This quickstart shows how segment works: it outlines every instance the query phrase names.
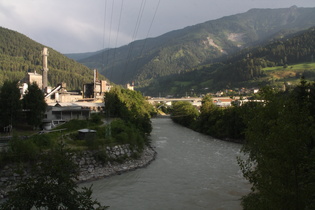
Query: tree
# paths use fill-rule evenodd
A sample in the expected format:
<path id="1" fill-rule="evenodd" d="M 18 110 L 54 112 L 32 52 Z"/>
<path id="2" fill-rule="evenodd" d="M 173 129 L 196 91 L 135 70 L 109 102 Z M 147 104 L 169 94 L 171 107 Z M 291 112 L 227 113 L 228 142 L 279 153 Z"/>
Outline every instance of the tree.
<path id="1" fill-rule="evenodd" d="M 268 88 L 263 89 L 266 103 L 255 106 L 255 112 L 246 121 L 247 128 L 245 133 L 246 139 L 245 143 L 242 149 L 247 158 L 238 160 L 240 166 L 244 175 L 252 185 L 252 192 L 248 195 L 242 198 L 243 209 L 314 209 L 315 205 L 314 195 L 315 191 L 314 182 L 315 184 L 314 143 L 314 116 L 311 112 L 310 107 L 314 107 L 315 103 L 310 105 L 312 94 L 308 91 L 304 91 L 308 87 L 303 83 L 292 92 L 279 93 L 275 93 Z"/>
<path id="2" fill-rule="evenodd" d="M 190 102 L 186 101 L 175 101 L 177 102 L 173 102 L 172 107 L 171 117 L 173 121 L 182 125 L 188 127 L 192 126 L 196 121 L 199 115 L 199 113 L 198 111 Z"/>
<path id="3" fill-rule="evenodd" d="M 26 119 L 28 124 L 34 126 L 34 128 L 38 127 L 41 123 L 45 113 L 47 105 L 45 101 L 44 95 L 42 91 L 41 91 L 36 83 L 32 83 L 34 84 L 29 85 L 27 92 L 24 96 L 23 99 L 23 107 L 26 111 Z"/>
<path id="4" fill-rule="evenodd" d="M 20 91 L 17 85 L 19 83 L 16 81 L 5 81 L 3 85 L 0 90 L 0 121 L 1 127 L 12 125 L 13 127 L 16 122 L 19 116 L 21 109 L 20 95 Z"/>
<path id="5" fill-rule="evenodd" d="M 100 209 L 104 209 L 108 207 L 101 206 L 99 202 L 95 200 L 92 200 L 91 196 L 92 192 L 91 187 L 87 188 L 77 189 L 78 187 L 75 181 L 78 174 L 78 166 L 72 161 L 70 153 L 61 146 L 55 149 L 41 155 L 38 162 L 33 165 L 30 176 L 24 179 L 18 183 L 14 191 L 9 192 L 9 197 L 0 207 L 1 210 L 12 209 L 22 209 L 29 210 L 34 208 L 39 209 L 59 210 L 64 209 L 76 209 L 81 210 Z"/>
<path id="6" fill-rule="evenodd" d="M 211 96 L 209 94 L 202 99 L 202 104 L 200 108 L 200 115 L 197 122 L 196 129 L 200 132 L 205 133 L 209 135 L 215 136 L 215 130 L 214 126 L 219 119 L 222 115 L 222 110 L 215 105 Z"/>
<path id="7" fill-rule="evenodd" d="M 105 111 L 107 116 L 118 117 L 124 120 L 133 124 L 140 130 L 145 134 L 149 134 L 152 129 L 150 118 L 154 110 L 153 106 L 148 103 L 145 99 L 140 92 L 134 91 L 129 90 L 118 87 L 113 87 L 110 91 L 105 94 Z"/>

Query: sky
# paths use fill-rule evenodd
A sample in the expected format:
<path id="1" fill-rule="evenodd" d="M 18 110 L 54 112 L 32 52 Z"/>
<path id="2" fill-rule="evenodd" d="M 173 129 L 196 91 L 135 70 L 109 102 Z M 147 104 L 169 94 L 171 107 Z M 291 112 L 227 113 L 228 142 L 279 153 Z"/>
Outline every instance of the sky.
<path id="1" fill-rule="evenodd" d="M 93 52 L 107 48 L 113 48 L 125 45 L 135 40 L 144 39 L 150 37 L 156 37 L 170 31 L 216 19 L 227 16 L 245 12 L 253 8 L 287 8 L 294 5 L 300 7 L 315 7 L 315 0 L 0 0 L 0 26 L 6 28 L 22 33 L 35 41 L 52 48 L 62 53 L 72 53 Z"/>

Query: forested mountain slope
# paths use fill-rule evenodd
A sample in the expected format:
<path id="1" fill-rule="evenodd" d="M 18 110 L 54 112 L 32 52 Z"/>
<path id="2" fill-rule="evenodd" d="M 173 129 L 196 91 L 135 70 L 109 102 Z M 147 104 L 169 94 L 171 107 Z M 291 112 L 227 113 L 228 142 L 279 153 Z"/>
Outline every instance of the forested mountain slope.
<path id="1" fill-rule="evenodd" d="M 150 86 L 140 89 L 145 95 L 157 95 L 160 93 L 163 95 L 177 95 L 182 96 L 186 93 L 194 92 L 199 94 L 222 89 L 229 89 L 245 87 L 249 88 L 254 87 L 258 88 L 265 85 L 278 86 L 282 86 L 286 83 L 294 83 L 298 82 L 301 76 L 305 76 L 307 80 L 315 81 L 315 26 L 310 29 L 273 41 L 268 44 L 252 48 L 248 48 L 241 51 L 228 58 L 223 62 L 206 65 L 200 65 L 191 72 L 163 77 L 158 78 Z"/>
<path id="2" fill-rule="evenodd" d="M 153 82 L 158 78 L 182 73 L 191 71 L 200 65 L 212 63 L 223 60 L 242 49 L 249 47 L 302 30 L 304 30 L 315 25 L 315 8 L 298 8 L 294 6 L 293 7 L 284 9 L 252 9 L 245 13 L 230 16 L 221 18 L 167 33 L 159 37 L 136 41 L 122 47 L 109 50 L 79 61 L 92 68 L 96 68 L 108 78 L 118 84 L 124 84 L 127 82 L 135 81 L 138 87 L 145 87 Z"/>
<path id="3" fill-rule="evenodd" d="M 0 87 L 5 80 L 19 80 L 23 79 L 28 71 L 41 73 L 42 65 L 42 59 L 41 52 L 44 46 L 17 32 L 4 28 L 0 27 Z M 48 80 L 51 86 L 54 86 L 62 82 L 66 82 L 68 90 L 81 89 L 83 83 L 89 82 L 93 81 L 93 72 L 87 67 L 65 56 L 50 48 L 49 47 L 48 66 L 49 69 L 48 74 Z"/>
<path id="4" fill-rule="evenodd" d="M 109 49 L 104 49 L 99 51 L 93 52 L 77 53 L 68 53 L 63 55 L 68 56 L 66 57 L 70 58 L 77 61 L 80 60 L 87 58 L 92 56 L 103 52 L 104 51 L 108 50 Z"/>

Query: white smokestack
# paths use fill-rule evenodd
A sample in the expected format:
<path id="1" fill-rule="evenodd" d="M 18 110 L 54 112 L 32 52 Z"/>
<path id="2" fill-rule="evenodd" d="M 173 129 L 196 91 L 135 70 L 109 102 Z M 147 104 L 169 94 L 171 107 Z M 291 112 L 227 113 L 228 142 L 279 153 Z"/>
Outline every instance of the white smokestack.
<path id="1" fill-rule="evenodd" d="M 47 59 L 48 55 L 48 49 L 45 47 L 44 46 L 42 53 L 42 57 L 43 67 L 42 72 L 43 70 L 42 77 L 42 88 L 44 92 L 48 85 L 48 63 Z"/>

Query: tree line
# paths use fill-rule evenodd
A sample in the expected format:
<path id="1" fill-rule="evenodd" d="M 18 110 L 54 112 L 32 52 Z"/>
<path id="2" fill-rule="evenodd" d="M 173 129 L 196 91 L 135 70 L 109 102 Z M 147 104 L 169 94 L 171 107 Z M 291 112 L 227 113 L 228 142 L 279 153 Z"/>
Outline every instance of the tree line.
<path id="1" fill-rule="evenodd" d="M 22 122 L 26 122 L 27 124 L 36 128 L 41 125 L 47 105 L 45 101 L 43 93 L 36 83 L 29 84 L 28 89 L 22 100 L 21 99 L 21 94 L 18 85 L 18 81 L 5 81 L 0 90 L 0 120 L 1 132 L 10 130 Z"/>
<path id="2" fill-rule="evenodd" d="M 172 117 L 173 120 L 196 130 L 216 137 L 225 139 L 230 138 L 241 138 L 243 143 L 242 150 L 243 156 L 238 158 L 238 162 L 245 178 L 252 184 L 251 192 L 242 198 L 242 204 L 244 209 L 315 209 L 315 200 L 314 196 L 315 190 L 315 139 L 314 135 L 315 117 L 315 83 L 309 83 L 302 79 L 300 85 L 291 90 L 283 91 L 277 91 L 270 87 L 265 87 L 260 90 L 260 97 L 265 102 L 257 103 L 249 103 L 244 106 L 221 109 L 214 106 L 210 99 L 205 96 L 199 113 L 190 105 L 183 102 L 174 103 Z"/>

